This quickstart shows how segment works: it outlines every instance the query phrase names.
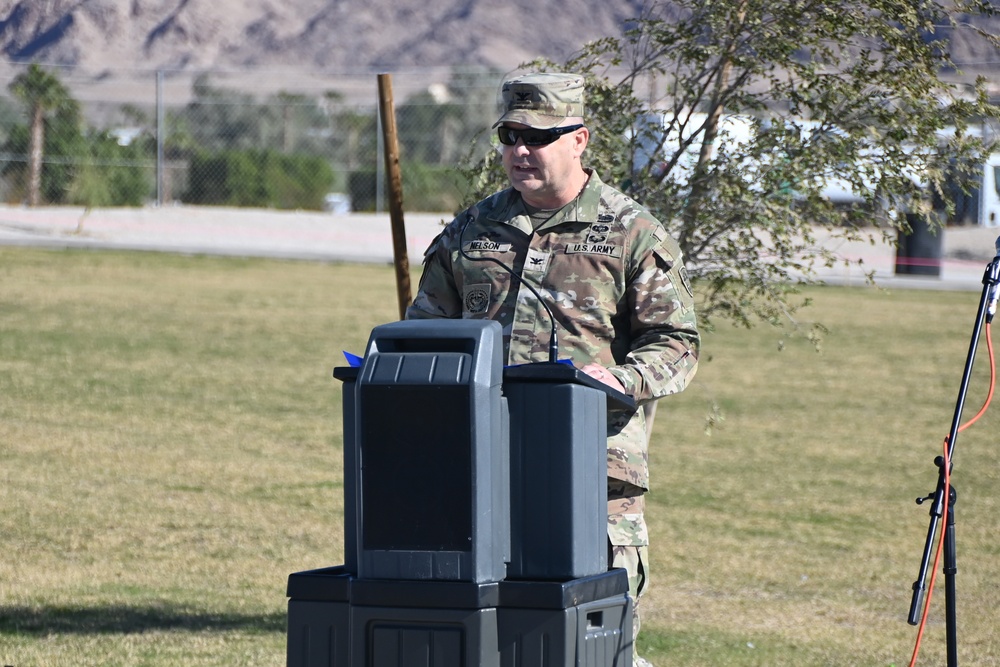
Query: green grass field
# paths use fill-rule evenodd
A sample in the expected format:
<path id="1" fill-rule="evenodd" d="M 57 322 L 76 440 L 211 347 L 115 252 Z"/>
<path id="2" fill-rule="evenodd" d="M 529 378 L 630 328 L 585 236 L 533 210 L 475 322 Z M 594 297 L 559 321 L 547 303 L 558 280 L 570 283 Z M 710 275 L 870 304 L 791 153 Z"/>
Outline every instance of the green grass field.
<path id="1" fill-rule="evenodd" d="M 330 373 L 344 350 L 362 353 L 371 327 L 397 318 L 393 270 L 386 266 L 2 248 L 0 258 L 0 664 L 17 666 L 284 665 L 287 574 L 343 562 L 341 389 Z M 913 502 L 936 485 L 935 458 L 950 425 L 980 294 L 816 287 L 807 293 L 816 303 L 802 315 L 829 327 L 820 347 L 772 328 L 736 329 L 724 324 L 706 336 L 700 373 L 688 392 L 660 403 L 651 452 L 654 484 L 648 510 L 653 545 L 653 587 L 644 601 L 642 652 L 658 666 L 907 665 L 917 631 L 905 621 L 928 525 L 927 509 Z M 1000 665 L 999 417 L 994 409 L 958 439 L 953 481 L 958 491 L 958 631 L 961 665 Z M 944 579 L 940 579 L 920 664 L 944 664 Z M 976 413 L 988 391 L 988 357 L 982 345 L 965 415 Z"/>

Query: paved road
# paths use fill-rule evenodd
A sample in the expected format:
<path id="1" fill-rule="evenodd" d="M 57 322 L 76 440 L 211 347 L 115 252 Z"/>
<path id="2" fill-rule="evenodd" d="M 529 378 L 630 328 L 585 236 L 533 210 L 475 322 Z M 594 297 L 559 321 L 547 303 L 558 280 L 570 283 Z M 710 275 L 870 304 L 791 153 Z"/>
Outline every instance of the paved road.
<path id="1" fill-rule="evenodd" d="M 276 212 L 254 209 L 214 208 L 173 206 L 129 209 L 123 208 L 86 210 L 72 207 L 29 208 L 0 206 L 0 245 L 17 245 L 65 248 L 99 248 L 242 256 L 254 256 L 310 260 L 391 263 L 394 257 L 389 215 L 359 214 L 337 215 L 312 212 Z M 415 263 L 442 226 L 444 214 L 411 214 L 404 217 L 408 251 Z"/>
<path id="2" fill-rule="evenodd" d="M 330 261 L 391 263 L 394 255 L 389 214 L 335 214 L 311 212 L 279 212 L 251 209 L 215 208 L 173 206 L 126 209 L 86 209 L 70 207 L 46 207 L 31 209 L 14 206 L 0 206 L 0 245 L 64 248 L 99 248 Z M 895 271 L 895 248 L 888 244 L 848 243 L 833 240 L 823 242 L 844 258 L 863 261 L 863 266 L 838 266 L 821 270 L 821 278 L 832 284 L 865 285 L 865 271 L 874 270 L 878 285 L 935 289 L 981 290 L 986 266 L 995 254 L 994 245 L 1000 228 L 950 228 L 943 231 L 941 275 L 937 277 L 896 276 Z M 405 214 L 404 220 L 410 266 L 418 265 L 425 248 L 440 229 L 448 214 Z"/>

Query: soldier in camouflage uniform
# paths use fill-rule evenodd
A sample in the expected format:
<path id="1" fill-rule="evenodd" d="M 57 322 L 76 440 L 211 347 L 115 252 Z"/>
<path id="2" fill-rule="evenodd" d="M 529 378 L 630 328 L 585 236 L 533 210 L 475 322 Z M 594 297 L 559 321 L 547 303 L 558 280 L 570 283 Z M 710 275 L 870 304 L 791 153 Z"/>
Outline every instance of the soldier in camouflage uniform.
<path id="1" fill-rule="evenodd" d="M 428 247 L 417 296 L 407 312 L 407 318 L 486 318 L 502 323 L 505 363 L 511 365 L 548 360 L 551 325 L 546 309 L 526 285 L 530 283 L 547 303 L 557 324 L 561 355 L 588 374 L 635 399 L 640 406 L 684 389 L 695 373 L 700 340 L 693 305 L 693 295 L 677 243 L 645 208 L 607 184 L 581 164 L 590 133 L 584 124 L 583 79 L 573 74 L 531 74 L 503 85 L 504 114 L 497 123 L 504 165 L 512 186 L 484 200 L 457 216 Z M 643 513 L 643 493 L 649 488 L 645 412 L 641 410 L 608 415 L 608 510 L 609 564 L 629 570 L 630 592 L 637 605 L 648 582 L 648 539 Z"/>

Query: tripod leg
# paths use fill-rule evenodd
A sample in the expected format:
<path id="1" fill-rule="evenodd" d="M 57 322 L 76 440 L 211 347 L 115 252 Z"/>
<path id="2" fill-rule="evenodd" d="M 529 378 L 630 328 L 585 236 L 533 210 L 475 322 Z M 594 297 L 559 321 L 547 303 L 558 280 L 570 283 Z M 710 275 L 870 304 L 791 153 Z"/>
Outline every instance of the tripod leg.
<path id="1" fill-rule="evenodd" d="M 952 667 L 957 667 L 958 661 L 956 586 L 957 562 L 954 506 L 957 498 L 957 494 L 953 486 L 950 488 L 948 508 L 945 523 L 944 564 L 943 571 L 945 578 L 946 616 L 947 666 Z"/>

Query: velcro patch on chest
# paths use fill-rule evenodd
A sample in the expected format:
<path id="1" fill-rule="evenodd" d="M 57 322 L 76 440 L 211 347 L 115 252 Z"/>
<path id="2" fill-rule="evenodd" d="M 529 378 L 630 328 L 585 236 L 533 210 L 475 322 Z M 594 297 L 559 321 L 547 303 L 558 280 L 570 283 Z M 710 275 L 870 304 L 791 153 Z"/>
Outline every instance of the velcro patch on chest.
<path id="1" fill-rule="evenodd" d="M 467 252 L 499 252 L 503 253 L 511 251 L 511 243 L 502 243 L 485 239 L 476 239 L 468 242 L 463 249 Z"/>
<path id="2" fill-rule="evenodd" d="M 622 246 L 616 244 L 598 243 L 591 243 L 577 243 L 569 244 L 566 249 L 566 254 L 590 254 L 607 256 L 618 259 L 622 257 L 623 251 Z"/>
<path id="3" fill-rule="evenodd" d="M 463 291 L 463 306 L 466 313 L 473 314 L 481 314 L 487 312 L 490 303 L 491 295 L 491 284 L 477 284 L 475 285 L 466 285 Z"/>
<path id="4" fill-rule="evenodd" d="M 551 255 L 547 252 L 537 250 L 533 249 L 529 249 L 526 256 L 524 268 L 525 272 L 545 273 L 548 269 L 550 259 Z"/>

